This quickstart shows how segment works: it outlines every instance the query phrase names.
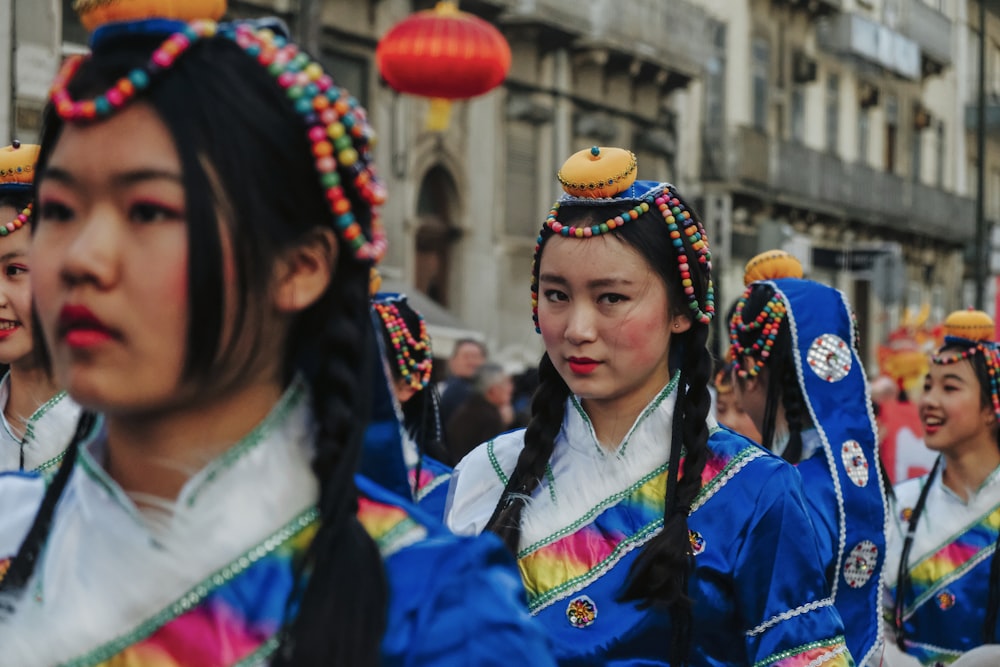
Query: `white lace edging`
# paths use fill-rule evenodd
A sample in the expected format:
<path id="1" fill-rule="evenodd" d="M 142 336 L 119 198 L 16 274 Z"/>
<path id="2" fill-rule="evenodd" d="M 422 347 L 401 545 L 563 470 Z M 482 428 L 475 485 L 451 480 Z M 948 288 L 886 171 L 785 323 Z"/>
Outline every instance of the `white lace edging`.
<path id="1" fill-rule="evenodd" d="M 793 609 L 783 612 L 771 618 L 750 630 L 745 633 L 747 637 L 753 637 L 780 623 L 795 617 L 833 604 L 833 598 L 830 597 L 825 599 L 811 602 Z"/>

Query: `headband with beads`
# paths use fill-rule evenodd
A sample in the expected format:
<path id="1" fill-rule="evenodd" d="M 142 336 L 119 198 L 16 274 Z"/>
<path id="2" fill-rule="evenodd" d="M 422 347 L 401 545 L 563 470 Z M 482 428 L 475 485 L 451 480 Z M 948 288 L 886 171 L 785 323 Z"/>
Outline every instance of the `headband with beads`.
<path id="1" fill-rule="evenodd" d="M 0 149 L 0 195 L 8 192 L 27 193 L 31 190 L 34 177 L 34 171 L 39 151 L 39 146 L 32 144 L 23 144 L 15 139 L 10 146 Z M 18 230 L 31 221 L 33 207 L 31 202 L 19 212 L 13 220 L 0 224 L 0 238 Z"/>
<path id="2" fill-rule="evenodd" d="M 636 182 L 637 164 L 635 155 L 630 151 L 618 148 L 605 148 L 595 146 L 572 155 L 559 171 L 558 177 L 566 193 L 552 207 L 537 238 L 533 257 L 531 290 L 533 318 L 536 332 L 540 332 L 538 317 L 538 281 L 539 259 L 542 246 L 549 236 L 557 234 L 567 238 L 590 238 L 611 232 L 644 214 L 654 207 L 659 211 L 667 225 L 667 232 L 676 251 L 681 284 L 693 319 L 707 325 L 715 315 L 714 289 L 711 277 L 711 254 L 705 229 L 670 183 Z M 631 203 L 630 207 L 598 224 L 580 227 L 564 225 L 557 220 L 560 205 L 609 205 Z M 699 302 L 690 270 L 689 253 L 693 253 L 709 276 L 704 302 Z"/>
<path id="3" fill-rule="evenodd" d="M 429 383 L 433 367 L 433 355 L 424 317 L 410 307 L 419 320 L 419 337 L 414 337 L 399 310 L 399 304 L 406 304 L 406 296 L 394 295 L 390 297 L 377 298 L 373 302 L 373 306 L 383 323 L 392 345 L 397 369 L 401 378 L 412 388 L 417 391 L 424 389 Z"/>
<path id="4" fill-rule="evenodd" d="M 784 278 L 803 278 L 802 266 L 798 259 L 783 250 L 771 250 L 757 255 L 749 260 L 745 267 L 744 282 L 746 289 L 737 302 L 729 324 L 730 356 L 738 376 L 742 378 L 752 378 L 757 376 L 767 363 L 782 323 L 787 315 L 787 306 L 780 294 L 776 292 L 752 321 L 744 321 L 743 310 L 752 292 L 754 283 L 763 280 L 774 280 Z M 740 334 L 757 333 L 755 340 L 748 347 L 740 343 Z"/>
<path id="5" fill-rule="evenodd" d="M 1000 346 L 991 339 L 994 334 L 994 323 L 991 317 L 983 311 L 970 309 L 952 312 L 944 321 L 945 346 L 930 357 L 935 365 L 949 365 L 964 360 L 970 360 L 977 355 L 982 355 L 989 378 L 990 394 L 995 415 L 1000 419 Z M 958 345 L 966 348 L 958 353 L 946 348 Z"/>
<path id="6" fill-rule="evenodd" d="M 73 56 L 65 62 L 53 83 L 50 99 L 58 115 L 66 122 L 86 123 L 104 119 L 127 105 L 148 88 L 196 42 L 219 35 L 236 43 L 272 75 L 305 123 L 320 181 L 334 217 L 334 228 L 360 262 L 378 262 L 385 253 L 386 239 L 378 217 L 377 207 L 385 202 L 385 190 L 376 177 L 371 161 L 370 149 L 375 136 L 367 122 L 365 111 L 345 89 L 338 87 L 317 62 L 284 37 L 248 22 L 219 24 L 211 20 L 194 20 L 189 23 L 167 22 L 169 26 L 178 28 L 153 53 L 145 66 L 134 69 L 103 93 L 90 100 L 80 101 L 72 99 L 67 87 L 87 56 Z M 371 230 L 366 232 L 355 217 L 341 180 L 341 172 L 346 172 L 360 196 L 371 208 Z M 103 29 L 113 35 L 117 23 L 97 29 L 93 41 L 98 41 Z M 147 20 L 151 31 L 162 31 L 165 21 Z M 132 32 L 142 29 L 142 21 L 129 26 Z"/>

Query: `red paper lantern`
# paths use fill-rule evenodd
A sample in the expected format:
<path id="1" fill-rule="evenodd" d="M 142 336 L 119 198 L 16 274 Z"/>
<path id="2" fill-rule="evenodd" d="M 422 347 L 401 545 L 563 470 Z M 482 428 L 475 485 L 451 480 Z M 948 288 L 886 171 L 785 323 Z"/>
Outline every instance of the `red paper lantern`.
<path id="1" fill-rule="evenodd" d="M 436 129 L 444 129 L 433 117 L 436 108 L 445 107 L 444 127 L 447 125 L 447 106 L 440 101 L 466 99 L 486 93 L 502 83 L 510 67 L 511 55 L 509 46 L 502 34 L 491 24 L 471 14 L 458 10 L 453 2 L 441 1 L 434 9 L 417 12 L 393 26 L 380 41 L 376 50 L 376 64 L 382 76 L 392 88 L 400 92 L 432 98 L 432 117 L 428 122 Z"/>

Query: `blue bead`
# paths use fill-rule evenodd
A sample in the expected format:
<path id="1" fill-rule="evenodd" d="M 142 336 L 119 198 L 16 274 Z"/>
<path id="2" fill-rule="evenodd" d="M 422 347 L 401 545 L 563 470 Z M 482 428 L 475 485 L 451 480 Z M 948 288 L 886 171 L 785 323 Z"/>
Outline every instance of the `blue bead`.
<path id="1" fill-rule="evenodd" d="M 601 233 L 601 229 L 600 225 L 593 225 L 592 227 L 591 225 L 591 230 L 594 235 L 600 235 Z"/>
<path id="2" fill-rule="evenodd" d="M 354 221 L 354 217 L 352 213 L 348 212 L 340 215 L 336 219 L 336 224 L 338 228 L 343 229 L 347 228 Z"/>
<path id="3" fill-rule="evenodd" d="M 105 115 L 111 112 L 111 105 L 105 96 L 101 95 L 94 99 L 94 103 L 96 111 L 99 115 Z"/>
<path id="4" fill-rule="evenodd" d="M 565 237 L 569 237 L 569 227 L 564 227 L 560 230 L 560 234 Z"/>
<path id="5" fill-rule="evenodd" d="M 309 113 L 312 109 L 312 102 L 311 98 L 301 97 L 295 102 L 295 106 L 298 113 L 303 114 Z"/>
<path id="6" fill-rule="evenodd" d="M 144 70 L 136 69 L 131 72 L 128 77 L 137 90 L 141 90 L 148 86 L 149 82 L 149 76 Z"/>
<path id="7" fill-rule="evenodd" d="M 600 154 L 600 149 L 599 147 L 595 145 L 590 150 L 591 154 L 594 156 L 599 156 Z"/>

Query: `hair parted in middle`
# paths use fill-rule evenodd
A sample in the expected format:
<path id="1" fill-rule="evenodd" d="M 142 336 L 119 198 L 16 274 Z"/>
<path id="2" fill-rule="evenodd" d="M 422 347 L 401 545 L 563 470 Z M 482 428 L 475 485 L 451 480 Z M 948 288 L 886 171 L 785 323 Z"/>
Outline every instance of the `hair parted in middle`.
<path id="1" fill-rule="evenodd" d="M 662 531 L 645 545 L 632 568 L 622 599 L 669 606 L 672 620 L 671 665 L 686 664 L 692 615 L 686 586 L 693 567 L 693 554 L 687 522 L 692 503 L 701 487 L 701 474 L 708 457 L 709 390 L 712 362 L 706 343 L 715 309 L 708 238 L 696 213 L 670 183 L 636 181 L 637 163 L 634 154 L 621 148 L 594 147 L 571 155 L 558 174 L 566 194 L 552 207 L 539 233 L 534 255 L 531 292 L 534 324 L 538 332 L 538 285 L 540 264 L 547 240 L 557 235 L 582 241 L 607 234 L 637 251 L 664 282 L 673 314 L 690 318 L 692 327 L 671 337 L 671 370 L 681 373 L 671 433 L 663 436 L 671 444 Z M 531 419 L 524 434 L 524 446 L 487 528 L 498 534 L 515 555 L 519 548 L 521 518 L 526 502 L 543 478 L 563 421 L 569 389 L 546 352 L 539 363 L 539 385 L 531 403 Z"/>

